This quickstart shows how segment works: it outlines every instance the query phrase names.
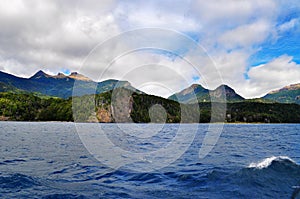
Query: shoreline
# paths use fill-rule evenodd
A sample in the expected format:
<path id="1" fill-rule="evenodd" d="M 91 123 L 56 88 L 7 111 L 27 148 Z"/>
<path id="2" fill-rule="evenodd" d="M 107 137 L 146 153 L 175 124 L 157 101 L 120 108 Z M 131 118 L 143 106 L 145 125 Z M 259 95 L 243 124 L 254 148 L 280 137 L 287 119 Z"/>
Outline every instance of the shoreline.
<path id="1" fill-rule="evenodd" d="M 65 123 L 84 124 L 155 124 L 159 125 L 170 124 L 184 124 L 182 125 L 191 124 L 213 124 L 234 125 L 249 125 L 253 124 L 260 125 L 287 125 L 296 124 L 294 125 L 300 124 L 300 123 L 265 123 L 253 122 L 249 123 L 245 122 L 227 122 L 221 123 L 223 122 L 204 123 L 117 123 L 111 122 L 113 123 L 95 122 L 83 122 L 65 121 L 17 121 L 11 120 L 3 121 L 5 120 L 0 120 L 0 123 L 6 123 L 4 122 L 11 123 Z"/>

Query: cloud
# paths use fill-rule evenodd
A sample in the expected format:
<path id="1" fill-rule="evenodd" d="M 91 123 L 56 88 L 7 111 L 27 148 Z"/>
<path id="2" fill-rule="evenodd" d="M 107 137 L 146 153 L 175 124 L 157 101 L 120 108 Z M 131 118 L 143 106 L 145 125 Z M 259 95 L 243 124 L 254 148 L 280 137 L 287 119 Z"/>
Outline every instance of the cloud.
<path id="1" fill-rule="evenodd" d="M 285 55 L 277 58 L 273 60 L 268 63 L 264 64 L 251 68 L 248 74 L 250 79 L 247 87 L 249 88 L 248 93 L 249 96 L 260 96 L 265 95 L 268 91 L 278 89 L 291 84 L 299 83 L 300 71 L 300 65 L 292 61 L 293 57 Z"/>
<path id="2" fill-rule="evenodd" d="M 0 24 L 1 28 L 0 35 L 0 46 L 1 58 L 7 61 L 2 61 L 2 67 L 7 72 L 23 76 L 29 76 L 39 69 L 48 69 L 54 72 L 58 72 L 63 68 L 67 67 L 73 70 L 79 67 L 83 60 L 94 46 L 113 35 L 119 33 L 118 28 L 111 14 L 102 8 L 97 14 L 82 9 L 79 11 L 77 6 L 82 6 L 81 1 L 75 5 L 70 1 L 63 2 L 46 0 L 42 2 L 29 0 L 30 1 L 11 0 L 13 1 L 3 1 L 0 10 Z M 109 1 L 106 1 L 107 4 L 99 7 L 110 7 Z M 100 10 L 94 8 L 95 13 Z"/>
<path id="3" fill-rule="evenodd" d="M 256 21 L 253 23 L 239 26 L 236 28 L 232 30 L 230 30 L 224 33 L 219 39 L 219 43 L 225 47 L 226 49 L 241 48 L 251 48 L 253 45 L 258 44 L 262 42 L 272 33 L 272 29 L 271 24 L 266 21 L 265 21 L 259 20 L 261 21 Z"/>
<path id="4" fill-rule="evenodd" d="M 221 83 L 219 76 L 221 74 L 223 82 L 235 88 L 241 94 L 248 97 L 261 95 L 271 89 L 296 80 L 296 76 L 293 70 L 298 71 L 298 65 L 292 61 L 292 56 L 285 55 L 261 66 L 252 67 L 249 63 L 249 58 L 270 41 L 276 42 L 277 36 L 284 37 L 286 32 L 294 30 L 299 24 L 298 16 L 278 23 L 278 16 L 286 11 L 284 1 L 278 0 L 259 0 L 247 1 L 225 0 L 214 1 L 198 0 L 190 0 L 186 1 L 176 0 L 157 1 L 153 0 L 146 1 L 132 0 L 105 0 L 100 2 L 96 0 L 83 1 L 35 0 L 9 0 L 1 2 L 0 13 L 0 69 L 7 72 L 26 77 L 30 76 L 39 69 L 48 70 L 50 74 L 67 70 L 78 71 L 88 58 L 88 65 L 80 71 L 96 80 L 104 71 L 108 78 L 122 78 L 126 77 L 137 87 L 144 85 L 144 89 L 154 94 L 166 96 L 186 87 L 193 83 L 200 83 L 207 87 L 212 88 Z M 109 61 L 108 57 L 112 55 L 117 56 L 134 46 L 143 45 L 142 41 L 138 39 L 128 39 L 118 43 L 114 43 L 107 48 L 97 52 L 104 56 L 91 55 L 98 46 L 114 36 L 139 28 L 148 28 L 150 27 L 169 29 L 188 36 L 204 49 L 201 55 L 193 53 L 193 46 L 175 36 L 145 34 L 149 40 L 153 39 L 153 46 L 167 46 L 173 52 L 165 52 L 157 50 L 132 53 L 125 55 L 112 64 L 110 70 L 105 71 Z M 272 76 L 278 74 L 275 66 L 279 67 L 282 75 L 279 79 Z M 188 65 L 185 60 L 197 60 L 195 66 Z M 248 79 L 243 78 L 248 69 Z M 156 43 L 153 37 L 160 41 Z M 181 57 L 173 55 L 178 53 Z"/>
<path id="5" fill-rule="evenodd" d="M 244 22 L 249 22 L 253 20 L 271 18 L 276 14 L 276 6 L 275 2 L 271 0 L 261 1 L 257 0 L 249 1 L 223 0 L 219 0 L 218 2 L 201 0 L 199 1 L 192 1 L 191 11 L 195 11 L 192 13 L 199 18 L 203 24 L 214 25 L 219 26 L 221 23 L 223 27 L 232 27 L 246 23 Z"/>
<path id="6" fill-rule="evenodd" d="M 286 22 L 282 24 L 278 27 L 278 30 L 280 33 L 288 31 L 292 29 L 297 25 L 298 25 L 299 21 L 299 20 L 298 18 L 295 18 L 291 19 L 292 20 Z"/>
<path id="7" fill-rule="evenodd" d="M 117 7 L 114 12 L 115 17 L 119 20 L 119 24 L 124 30 L 149 27 L 163 28 L 175 30 L 185 32 L 197 31 L 201 28 L 201 24 L 199 24 L 195 18 L 189 17 L 190 7 L 190 1 L 171 0 L 161 1 L 152 1 L 154 0 L 146 1 L 120 1 Z"/>
<path id="8" fill-rule="evenodd" d="M 82 67 L 80 72 L 87 74 L 98 81 L 112 78 L 119 79 L 128 80 L 136 87 L 146 92 L 150 90 L 152 94 L 160 95 L 166 97 L 193 83 L 193 77 L 199 73 L 189 61 L 192 61 L 192 57 L 182 57 L 176 56 L 176 51 L 179 45 L 183 45 L 182 41 L 186 46 L 190 46 L 192 41 L 173 31 L 165 31 L 158 29 L 146 30 L 133 31 L 109 41 L 99 46 L 92 52 Z M 181 37 L 177 40 L 182 42 L 173 42 L 172 46 L 169 42 L 161 42 L 168 38 L 177 37 Z M 201 57 L 201 51 L 197 53 L 197 57 Z M 144 37 L 148 38 L 149 36 L 153 37 L 144 41 Z M 158 48 L 156 49 L 148 48 L 152 46 Z"/>

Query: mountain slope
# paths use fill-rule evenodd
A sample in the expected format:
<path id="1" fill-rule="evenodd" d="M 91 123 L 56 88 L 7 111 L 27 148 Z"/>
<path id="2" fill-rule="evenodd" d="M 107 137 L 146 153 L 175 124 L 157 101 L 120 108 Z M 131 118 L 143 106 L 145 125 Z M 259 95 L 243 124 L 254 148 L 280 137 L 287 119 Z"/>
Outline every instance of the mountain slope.
<path id="1" fill-rule="evenodd" d="M 244 98 L 239 95 L 230 87 L 226 85 L 220 85 L 220 86 L 210 92 L 211 98 L 215 100 L 213 101 L 218 101 L 224 99 L 224 95 L 226 97 L 226 101 L 229 102 L 239 102 L 244 100 Z"/>
<path id="2" fill-rule="evenodd" d="M 189 87 L 183 90 L 178 93 L 172 95 L 167 99 L 169 99 L 180 102 L 189 103 L 194 103 L 198 101 L 201 102 L 209 101 L 210 100 L 209 91 L 210 90 L 206 89 L 200 85 L 196 84 L 194 84 Z"/>
<path id="3" fill-rule="evenodd" d="M 221 85 L 215 89 L 214 90 L 210 90 L 206 89 L 200 85 L 196 84 L 194 84 L 189 87 L 181 91 L 180 92 L 170 96 L 168 99 L 184 103 L 208 102 L 212 100 L 217 102 L 222 101 L 226 96 L 226 101 L 229 102 L 237 102 L 242 101 L 245 99 L 238 94 L 237 95 L 233 89 L 226 85 Z"/>
<path id="4" fill-rule="evenodd" d="M 295 103 L 300 104 L 300 83 L 296 84 L 293 84 L 282 88 L 278 90 L 273 91 L 269 93 L 265 96 L 262 98 L 265 99 L 272 100 L 281 103 Z"/>
<path id="5" fill-rule="evenodd" d="M 45 95 L 53 96 L 63 98 L 67 98 L 73 95 L 78 96 L 89 94 L 97 94 L 105 92 L 111 90 L 115 87 L 124 87 L 133 91 L 140 92 L 130 85 L 130 83 L 126 81 L 110 80 L 106 80 L 102 82 L 95 82 L 84 76 L 75 72 L 71 73 L 71 75 L 67 76 L 61 73 L 55 76 L 51 76 L 40 70 L 30 78 L 22 78 L 2 72 L 0 72 L 0 82 L 2 85 L 2 92 L 6 92 L 12 90 L 16 90 L 16 89 L 28 92 L 36 92 Z M 76 87 L 76 92 L 73 94 L 74 84 Z M 1 93 L 1 87 L 0 90 Z"/>
<path id="6" fill-rule="evenodd" d="M 184 123 L 211 122 L 211 108 L 212 104 L 208 102 L 203 102 L 196 105 L 190 104 L 180 104 L 174 101 L 151 95 L 134 93 L 126 89 L 119 88 L 115 90 L 121 94 L 125 94 L 125 98 L 121 96 L 117 102 L 112 101 L 113 91 L 110 91 L 95 95 L 87 95 L 70 99 L 50 98 L 40 98 L 32 94 L 0 93 L 0 120 L 35 121 L 65 121 L 88 122 L 112 122 L 159 123 L 177 123 L 181 122 Z M 251 122 L 274 123 L 300 123 L 300 105 L 296 104 L 265 103 L 251 102 L 243 101 L 245 102 L 228 103 L 226 114 L 214 119 L 213 122 Z M 222 103 L 216 103 L 215 106 L 223 106 Z M 125 93 L 131 93 L 132 95 L 128 95 Z M 197 110 L 199 105 L 199 113 Z"/>
<path id="7" fill-rule="evenodd" d="M 6 84 L 2 82 L 0 82 L 0 92 L 6 92 L 19 93 L 22 91 L 13 86 Z"/>

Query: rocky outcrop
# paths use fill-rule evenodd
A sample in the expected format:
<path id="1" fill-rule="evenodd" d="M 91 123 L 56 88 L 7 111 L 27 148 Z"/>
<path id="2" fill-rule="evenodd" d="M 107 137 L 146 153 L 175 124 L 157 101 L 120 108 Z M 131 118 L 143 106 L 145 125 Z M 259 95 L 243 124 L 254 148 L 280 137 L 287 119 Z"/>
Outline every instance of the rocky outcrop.
<path id="1" fill-rule="evenodd" d="M 76 72 L 72 72 L 68 77 L 76 80 L 85 81 L 93 81 L 91 79 L 83 75 Z"/>
<path id="2" fill-rule="evenodd" d="M 0 121 L 9 121 L 10 119 L 10 117 L 0 116 Z"/>
<path id="3" fill-rule="evenodd" d="M 102 108 L 98 108 L 98 110 L 96 114 L 97 120 L 97 122 L 104 123 L 109 123 L 113 122 L 113 119 L 111 109 L 110 107 L 106 109 L 107 108 L 100 107 Z"/>

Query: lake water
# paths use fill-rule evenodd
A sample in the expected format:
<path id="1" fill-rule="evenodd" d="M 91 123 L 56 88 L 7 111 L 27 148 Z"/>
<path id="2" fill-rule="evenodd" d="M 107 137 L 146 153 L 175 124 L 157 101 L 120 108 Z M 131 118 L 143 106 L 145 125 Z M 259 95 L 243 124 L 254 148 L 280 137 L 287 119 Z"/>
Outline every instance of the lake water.
<path id="1" fill-rule="evenodd" d="M 90 154 L 94 149 L 89 147 L 80 134 L 74 123 L 35 123 L 1 122 L 0 127 L 0 198 L 7 198 L 144 198 L 276 198 L 295 198 L 300 184 L 300 124 L 274 124 L 267 125 L 253 124 L 226 124 L 220 137 L 217 141 L 216 146 L 204 158 L 199 158 L 199 151 L 208 128 L 209 124 L 201 124 L 181 125 L 183 132 L 191 132 L 194 128 L 198 129 L 191 143 L 179 142 L 182 152 L 174 151 L 175 161 L 169 164 L 163 158 L 170 159 L 169 155 L 152 153 L 163 147 L 169 147 L 174 141 L 180 125 L 176 124 L 169 124 L 164 126 L 152 124 L 148 125 L 140 124 L 141 131 L 129 136 L 121 132 L 119 126 L 115 124 L 105 124 L 94 126 L 97 124 L 80 124 L 91 130 L 89 135 L 94 136 L 97 127 L 106 131 L 108 140 L 116 146 L 133 154 L 143 154 L 148 151 L 152 155 L 150 160 L 146 160 L 144 164 L 129 162 L 131 166 L 123 165 L 113 168 L 108 167 L 123 163 L 113 149 L 105 148 L 102 152 L 110 156 L 96 157 Z M 151 165 L 162 167 L 156 170 Z M 150 134 L 160 128 L 159 133 Z M 145 165 L 145 173 L 140 171 Z M 97 143 L 97 135 L 93 140 Z M 112 158 L 105 162 L 104 158 Z M 151 133 L 146 135 L 142 131 Z M 129 157 L 124 157 L 125 162 Z"/>

